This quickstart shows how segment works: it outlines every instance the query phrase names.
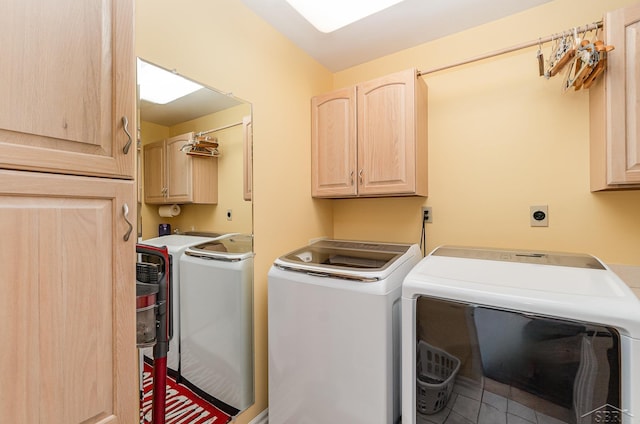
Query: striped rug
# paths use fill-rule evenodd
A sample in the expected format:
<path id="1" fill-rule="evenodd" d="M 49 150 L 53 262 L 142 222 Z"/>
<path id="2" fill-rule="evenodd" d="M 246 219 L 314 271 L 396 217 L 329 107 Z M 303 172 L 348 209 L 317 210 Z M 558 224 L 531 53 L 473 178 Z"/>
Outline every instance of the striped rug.
<path id="1" fill-rule="evenodd" d="M 165 424 L 227 424 L 232 418 L 195 394 L 187 388 L 177 383 L 171 378 L 167 376 L 166 407 Z M 151 366 L 144 362 L 143 383 L 143 397 L 141 401 L 140 414 L 140 424 L 151 424 L 153 382 Z"/>

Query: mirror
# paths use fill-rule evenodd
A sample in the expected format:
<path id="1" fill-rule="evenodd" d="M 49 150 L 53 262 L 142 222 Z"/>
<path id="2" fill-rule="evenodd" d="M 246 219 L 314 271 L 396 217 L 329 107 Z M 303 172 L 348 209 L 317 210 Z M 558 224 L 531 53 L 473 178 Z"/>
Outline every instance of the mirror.
<path id="1" fill-rule="evenodd" d="M 207 266 L 206 272 L 198 274 L 196 265 L 185 265 L 198 256 L 187 258 L 188 250 L 173 258 L 173 264 L 179 263 L 179 290 L 174 291 L 179 309 L 174 318 L 174 334 L 179 334 L 178 340 L 171 339 L 168 356 L 169 376 L 186 385 L 228 415 L 236 415 L 254 402 L 253 373 L 253 323 L 252 284 L 253 280 L 252 143 L 252 104 L 193 81 L 188 78 L 138 58 L 138 236 L 142 243 L 150 239 L 156 239 L 162 234 L 210 236 L 221 235 L 220 239 L 201 248 L 200 255 L 212 255 L 217 260 L 199 260 Z M 223 289 L 224 293 L 202 293 L 190 298 L 186 288 L 196 287 L 196 279 L 217 275 L 216 281 L 232 281 L 240 290 Z M 171 349 L 180 363 L 171 369 Z M 183 93 L 171 93 L 175 88 L 185 89 Z M 214 285 L 207 282 L 203 291 Z M 223 296 L 235 296 L 226 300 Z"/>
<path id="2" fill-rule="evenodd" d="M 192 187 L 194 194 L 216 190 L 217 199 L 185 201 L 184 194 L 187 189 L 180 185 L 176 174 L 185 177 L 181 173 L 180 164 L 175 163 L 176 158 L 166 157 L 167 164 L 158 164 L 155 168 L 166 166 L 165 172 L 161 169 L 146 169 L 143 162 L 139 164 L 139 200 L 142 204 L 140 230 L 144 240 L 158 235 L 158 223 L 169 223 L 173 233 L 201 232 L 238 233 L 251 234 L 253 227 L 251 192 L 251 150 L 252 138 L 251 115 L 252 105 L 247 102 L 206 86 L 198 85 L 196 91 L 161 105 L 141 98 L 138 102 L 139 115 L 138 135 L 140 151 L 145 145 L 183 135 L 185 141 L 175 145 L 176 149 L 184 148 L 190 132 L 205 138 L 217 139 L 219 156 L 214 159 L 217 163 L 217 185 L 209 180 L 197 185 L 197 176 L 193 176 Z M 193 83 L 188 79 L 138 58 L 139 68 L 153 69 L 155 73 L 147 76 L 139 70 L 142 79 L 138 81 L 139 98 L 146 92 L 145 87 L 157 86 L 168 90 L 171 83 L 158 79 L 158 73 Z M 159 217 L 158 206 L 164 204 L 179 204 L 182 212 L 174 217 Z M 165 191 L 156 196 L 152 192 L 156 186 Z M 189 159 L 183 153 L 179 159 Z M 142 151 L 139 159 L 144 162 Z M 144 187 L 147 179 L 149 187 Z M 163 177 L 168 180 L 160 181 Z"/>

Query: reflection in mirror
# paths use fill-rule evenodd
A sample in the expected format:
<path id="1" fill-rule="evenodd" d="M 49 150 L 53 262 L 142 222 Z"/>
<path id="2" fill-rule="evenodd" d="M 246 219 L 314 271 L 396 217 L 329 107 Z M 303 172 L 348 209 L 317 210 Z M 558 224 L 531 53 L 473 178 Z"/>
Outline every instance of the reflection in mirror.
<path id="1" fill-rule="evenodd" d="M 143 243 L 168 246 L 174 268 L 172 320 L 173 335 L 167 356 L 169 377 L 186 386 L 227 414 L 234 416 L 254 403 L 253 372 L 253 308 L 252 179 L 252 133 L 251 104 L 200 84 L 138 58 L 138 234 Z M 146 361 L 152 363 L 153 351 L 146 348 L 143 352 Z"/>

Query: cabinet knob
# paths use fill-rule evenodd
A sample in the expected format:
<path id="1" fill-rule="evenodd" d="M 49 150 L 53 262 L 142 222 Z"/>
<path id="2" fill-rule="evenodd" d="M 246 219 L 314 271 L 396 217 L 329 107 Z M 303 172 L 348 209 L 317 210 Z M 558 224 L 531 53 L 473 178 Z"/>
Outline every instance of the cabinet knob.
<path id="1" fill-rule="evenodd" d="M 361 186 L 363 183 L 363 169 L 360 169 L 358 174 L 359 178 L 359 182 Z"/>
<path id="2" fill-rule="evenodd" d="M 353 186 L 354 184 L 354 173 L 353 169 L 350 173 L 350 185 Z"/>
<path id="3" fill-rule="evenodd" d="M 132 137 L 128 129 L 128 118 L 124 115 L 121 120 L 122 120 L 123 129 L 128 138 L 127 142 L 123 148 L 123 152 L 124 154 L 128 154 L 130 147 L 132 143 Z"/>

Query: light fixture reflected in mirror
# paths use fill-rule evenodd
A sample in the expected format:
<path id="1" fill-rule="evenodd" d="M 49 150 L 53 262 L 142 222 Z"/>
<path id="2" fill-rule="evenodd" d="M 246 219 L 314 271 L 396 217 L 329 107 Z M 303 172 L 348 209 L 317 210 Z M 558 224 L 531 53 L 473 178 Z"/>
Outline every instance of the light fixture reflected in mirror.
<path id="1" fill-rule="evenodd" d="M 137 69 L 138 81 L 141 81 L 139 95 L 141 99 L 157 104 L 163 105 L 190 94 L 204 87 L 201 85 L 180 76 L 174 73 L 168 72 L 147 62 L 137 59 Z"/>

